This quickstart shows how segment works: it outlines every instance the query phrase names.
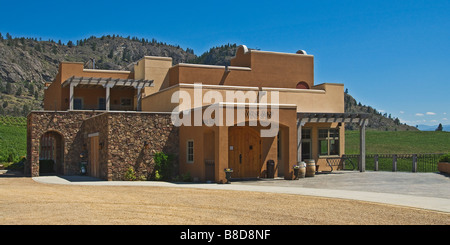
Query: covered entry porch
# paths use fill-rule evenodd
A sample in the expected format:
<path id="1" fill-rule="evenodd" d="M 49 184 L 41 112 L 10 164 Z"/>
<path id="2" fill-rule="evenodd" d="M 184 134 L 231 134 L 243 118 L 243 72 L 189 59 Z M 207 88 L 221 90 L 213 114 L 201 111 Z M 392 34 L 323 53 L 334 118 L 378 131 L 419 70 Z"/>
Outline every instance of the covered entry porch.
<path id="1" fill-rule="evenodd" d="M 345 153 L 345 132 L 344 123 L 355 123 L 359 125 L 360 137 L 359 147 L 360 151 L 360 155 L 365 155 L 365 131 L 369 115 L 362 113 L 297 113 L 297 163 L 311 159 L 316 162 L 316 168 L 325 170 L 329 166 L 333 171 L 332 163 L 338 161 L 335 168 L 340 169 L 339 162 L 342 162 L 342 157 Z M 361 172 L 365 172 L 365 157 L 360 157 L 358 161 L 358 168 Z"/>
<path id="2" fill-rule="evenodd" d="M 239 105 L 233 104 L 234 121 L 219 125 L 208 125 L 204 122 L 200 125 L 194 126 L 194 122 L 189 126 L 184 125 L 180 127 L 180 174 L 190 174 L 196 181 L 210 181 L 220 183 L 226 183 L 226 174 L 224 170 L 229 168 L 233 169 L 232 178 L 252 178 L 281 177 L 288 179 L 294 179 L 293 167 L 296 163 L 296 105 L 278 105 L 277 120 L 271 121 L 270 126 L 259 120 L 266 115 L 271 119 L 275 112 L 270 108 L 261 109 L 258 104 L 252 105 Z M 216 114 L 214 121 L 225 117 L 226 109 L 221 114 Z M 275 129 L 274 134 L 266 135 L 265 131 Z M 241 111 L 244 116 L 240 121 L 237 116 Z M 194 118 L 196 110 L 189 110 Z M 202 108 L 199 112 L 204 112 L 206 108 Z"/>

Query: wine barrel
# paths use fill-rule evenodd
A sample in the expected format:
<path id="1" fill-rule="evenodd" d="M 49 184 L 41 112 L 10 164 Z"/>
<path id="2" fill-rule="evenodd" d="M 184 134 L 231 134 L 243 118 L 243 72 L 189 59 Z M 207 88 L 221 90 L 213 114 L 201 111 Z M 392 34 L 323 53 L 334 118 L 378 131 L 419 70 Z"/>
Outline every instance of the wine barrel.
<path id="1" fill-rule="evenodd" d="M 316 167 L 315 160 L 313 159 L 308 159 L 310 160 L 306 160 L 306 172 L 305 176 L 308 177 L 314 177 L 315 175 Z"/>
<path id="2" fill-rule="evenodd" d="M 298 178 L 304 178 L 306 174 L 306 167 L 304 162 L 302 162 L 299 167 Z"/>

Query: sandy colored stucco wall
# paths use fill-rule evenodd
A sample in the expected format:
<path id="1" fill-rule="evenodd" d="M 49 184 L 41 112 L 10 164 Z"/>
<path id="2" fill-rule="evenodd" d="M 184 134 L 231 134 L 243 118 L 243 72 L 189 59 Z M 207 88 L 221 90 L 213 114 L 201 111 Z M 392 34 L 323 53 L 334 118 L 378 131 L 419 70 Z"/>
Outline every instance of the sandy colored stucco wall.
<path id="1" fill-rule="evenodd" d="M 261 87 L 291 88 L 295 88 L 298 83 L 302 81 L 306 82 L 311 88 L 314 83 L 314 79 L 313 56 L 292 54 L 277 54 L 266 52 L 255 52 L 252 56 L 252 67 L 243 67 L 231 66 L 226 69 L 224 66 L 218 66 L 183 64 L 176 65 L 170 69 L 170 80 L 169 85 L 172 86 L 181 83 L 199 83 L 213 85 L 244 86 Z"/>
<path id="2" fill-rule="evenodd" d="M 262 88 L 262 93 L 258 88 L 254 87 L 211 86 L 205 85 L 201 87 L 202 105 L 194 105 L 194 93 L 194 86 L 190 84 L 178 84 L 167 89 L 146 97 L 142 101 L 142 107 L 144 111 L 172 112 L 178 105 L 178 110 L 184 110 L 200 106 L 216 103 L 215 99 L 208 99 L 208 93 L 213 98 L 223 99 L 223 102 L 241 102 L 231 100 L 237 97 L 243 102 L 250 103 L 257 103 L 259 94 L 264 94 L 260 97 L 267 103 L 275 103 L 272 100 L 272 92 L 278 92 L 278 104 L 291 104 L 297 106 L 297 112 L 325 112 L 344 113 L 344 86 L 341 84 L 323 84 L 315 87 L 315 89 L 304 90 L 298 89 L 286 89 Z M 190 99 L 190 103 L 181 101 L 181 104 L 171 103 L 171 99 L 175 92 L 179 92 L 182 99 L 186 94 Z"/>
<path id="3" fill-rule="evenodd" d="M 73 76 L 86 77 L 113 78 L 130 79 L 134 79 L 134 73 L 127 71 L 112 71 L 106 70 L 84 69 L 84 64 L 79 62 L 62 62 L 59 67 L 58 73 L 54 80 L 46 90 L 44 90 L 44 110 L 67 110 L 69 107 L 68 99 L 69 100 L 69 87 L 62 88 L 61 84 L 68 79 Z M 77 89 L 76 87 L 74 93 L 76 93 Z"/>
<path id="4" fill-rule="evenodd" d="M 166 57 L 144 56 L 141 60 L 140 59 L 134 67 L 134 79 L 138 80 L 142 79 L 149 80 L 153 80 L 154 87 L 146 87 L 143 92 L 143 96 L 152 94 L 161 90 L 169 86 L 169 70 L 172 66 L 172 58 Z"/>
<path id="5" fill-rule="evenodd" d="M 336 84 L 328 83 L 315 86 L 313 89 L 287 89 L 263 88 L 262 90 L 267 92 L 267 97 L 265 98 L 268 102 L 272 101 L 272 92 L 278 92 L 278 99 L 280 104 L 293 104 L 297 105 L 297 112 L 312 112 L 335 113 L 344 113 L 344 84 Z"/>

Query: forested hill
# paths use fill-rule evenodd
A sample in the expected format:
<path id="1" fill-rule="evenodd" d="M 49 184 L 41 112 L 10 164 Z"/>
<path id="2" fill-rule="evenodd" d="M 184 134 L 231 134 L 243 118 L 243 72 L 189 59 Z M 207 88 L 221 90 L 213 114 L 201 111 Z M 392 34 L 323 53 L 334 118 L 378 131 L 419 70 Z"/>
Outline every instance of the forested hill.
<path id="1" fill-rule="evenodd" d="M 184 63 L 190 63 L 220 65 L 230 65 L 230 59 L 235 55 L 237 44 L 227 44 L 212 48 L 208 51 L 198 56 L 194 54 L 194 50 L 188 48 L 184 49 L 177 45 L 165 44 L 154 39 L 150 40 L 136 37 L 124 37 L 116 35 L 108 35 L 100 37 L 94 37 L 63 43 L 58 40 L 43 40 L 35 38 L 12 37 L 8 34 L 0 34 L 0 115 L 25 116 L 32 110 L 37 110 L 42 108 L 43 91 L 45 82 L 51 82 L 56 75 L 59 63 L 63 61 L 84 62 L 86 68 L 92 68 L 94 59 L 96 69 L 132 70 L 132 64 L 147 55 L 152 56 L 173 57 L 173 64 Z M 369 127 L 381 130 L 414 130 L 414 127 L 403 125 L 397 120 L 382 115 L 369 106 L 358 105 L 350 95 L 345 95 L 346 112 L 364 112 L 373 114 Z"/>
<path id="2" fill-rule="evenodd" d="M 386 112 L 383 113 L 378 111 L 373 107 L 361 104 L 361 102 L 357 102 L 346 90 L 344 99 L 345 107 L 345 112 L 354 113 L 365 113 L 369 114 L 369 122 L 367 126 L 368 129 L 380 130 L 385 131 L 417 131 L 417 128 L 400 122 L 398 118 L 392 116 Z M 358 125 L 352 124 L 347 124 L 346 127 L 348 129 L 357 129 Z"/>

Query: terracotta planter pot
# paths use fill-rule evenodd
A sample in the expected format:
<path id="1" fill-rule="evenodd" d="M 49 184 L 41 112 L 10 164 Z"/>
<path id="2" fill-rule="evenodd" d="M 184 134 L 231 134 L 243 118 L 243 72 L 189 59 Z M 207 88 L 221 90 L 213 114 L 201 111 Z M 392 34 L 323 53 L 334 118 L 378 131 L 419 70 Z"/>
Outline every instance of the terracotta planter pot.
<path id="1" fill-rule="evenodd" d="M 448 162 L 439 162 L 438 165 L 438 171 L 444 173 L 450 174 L 450 163 Z"/>

